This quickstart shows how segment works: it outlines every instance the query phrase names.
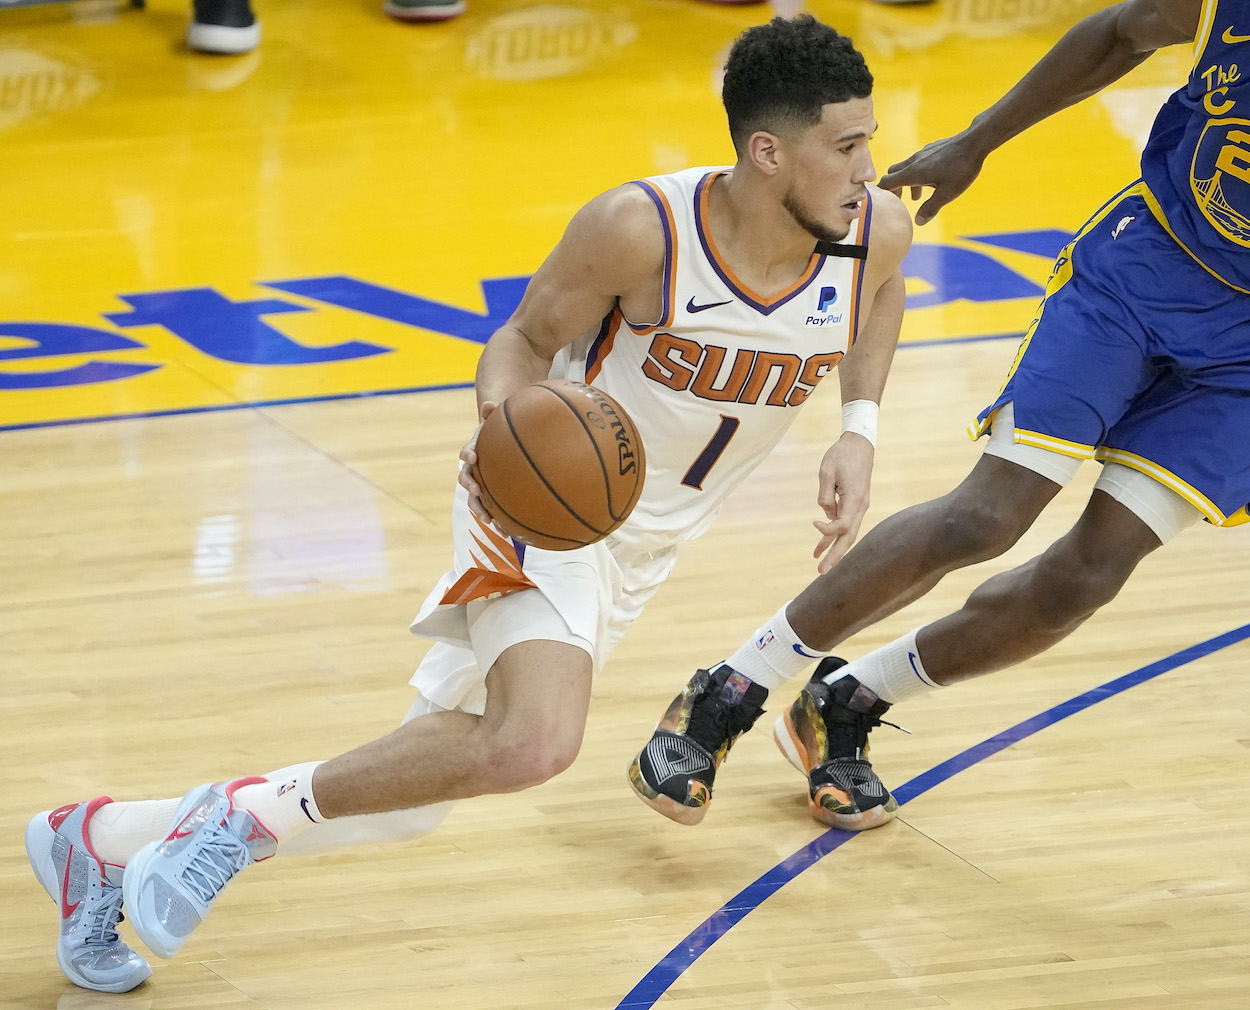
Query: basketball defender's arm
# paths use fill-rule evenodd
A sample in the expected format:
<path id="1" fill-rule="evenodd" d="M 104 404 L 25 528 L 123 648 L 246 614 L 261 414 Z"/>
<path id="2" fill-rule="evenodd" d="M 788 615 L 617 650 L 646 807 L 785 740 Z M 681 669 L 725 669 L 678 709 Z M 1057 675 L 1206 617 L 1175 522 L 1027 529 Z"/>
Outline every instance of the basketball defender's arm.
<path id="1" fill-rule="evenodd" d="M 862 294 L 858 337 L 838 367 L 843 404 L 862 399 L 880 403 L 899 337 L 904 309 L 905 289 L 901 263 L 911 243 L 912 228 L 906 209 L 894 194 L 876 191 L 874 195 L 874 225 L 869 241 L 870 248 Z M 820 573 L 828 571 L 852 547 L 867 509 L 875 448 L 865 436 L 849 431 L 843 433 L 825 454 L 820 465 L 818 503 L 827 519 L 813 523 L 821 536 L 814 551 Z"/>
<path id="2" fill-rule="evenodd" d="M 934 192 L 916 213 L 917 225 L 931 220 L 941 208 L 964 192 L 976 178 L 987 155 L 1015 136 L 1051 115 L 1094 94 L 1135 68 L 1160 47 L 1194 40 L 1203 0 L 1125 0 L 1082 19 L 1005 95 L 957 135 L 927 145 L 924 149 L 892 167 L 879 185 L 895 192 L 910 186 L 912 200 L 920 199 L 921 187 L 933 187 Z"/>

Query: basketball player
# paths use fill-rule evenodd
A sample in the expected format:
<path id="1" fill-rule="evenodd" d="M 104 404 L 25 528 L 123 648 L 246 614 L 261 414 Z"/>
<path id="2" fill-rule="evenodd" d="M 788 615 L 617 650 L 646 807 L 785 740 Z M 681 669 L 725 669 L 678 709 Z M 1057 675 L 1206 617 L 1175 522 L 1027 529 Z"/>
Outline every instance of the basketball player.
<path id="1" fill-rule="evenodd" d="M 814 389 L 838 365 L 846 429 L 820 462 L 820 502 L 842 548 L 855 534 L 867 504 L 875 413 L 898 337 L 905 295 L 900 263 L 910 242 L 911 222 L 899 198 L 868 186 L 876 175 L 867 144 L 876 128 L 869 71 L 849 40 L 807 15 L 751 28 L 731 48 L 723 94 L 738 161 L 730 168 L 695 169 L 623 185 L 582 207 L 535 276 L 515 314 L 488 341 L 476 372 L 479 413 L 483 418 L 513 391 L 551 376 L 585 379 L 617 398 L 637 423 L 650 465 L 641 499 L 627 522 L 609 540 L 565 553 L 522 548 L 492 528 L 474 483 L 474 441 L 465 445 L 453 513 L 454 563 L 421 608 L 412 630 L 436 641 L 411 680 L 420 693 L 399 730 L 336 758 L 298 764 L 264 775 L 197 786 L 180 799 L 118 803 L 100 797 L 34 816 L 25 834 L 32 867 L 62 911 L 58 961 L 73 982 L 91 988 L 125 992 L 148 976 L 150 968 L 117 937 L 122 902 L 140 938 L 162 957 L 176 953 L 235 873 L 260 859 L 343 842 L 412 837 L 433 830 L 456 799 L 538 785 L 570 765 L 581 744 L 593 677 L 674 564 L 677 546 L 705 531 L 725 497 L 775 445 Z"/>
<path id="2" fill-rule="evenodd" d="M 964 482 L 942 498 L 907 509 L 878 525 L 833 570 L 826 555 L 819 577 L 710 674 L 700 671 L 669 709 L 651 742 L 634 761 L 630 775 L 641 798 L 675 820 L 694 824 L 706 811 L 716 767 L 736 735 L 752 723 L 763 697 L 847 637 L 925 594 L 950 570 L 998 556 L 1014 544 L 1086 458 L 1105 464 L 1088 503 L 1074 528 L 1038 557 L 981 585 L 960 610 L 850 663 L 827 656 L 793 705 L 776 722 L 775 737 L 784 754 L 807 775 L 811 811 L 823 822 L 849 831 L 875 827 L 892 819 L 898 805 L 864 758 L 869 732 L 894 703 L 1020 662 L 1064 638 L 1116 594 L 1142 558 L 1201 518 L 1218 525 L 1244 524 L 1250 499 L 1250 73 L 1250 10 L 1250 0 L 1128 0 L 1078 22 L 1009 93 L 958 135 L 930 145 L 892 169 L 881 184 L 890 190 L 934 188 L 915 218 L 922 225 L 971 184 L 988 154 L 1022 130 L 1120 78 L 1158 48 L 1197 38 L 1191 76 L 1159 112 L 1141 160 L 1142 179 L 1109 199 L 1059 255 L 1037 318 L 1031 323 L 1004 388 L 971 427 L 975 436 L 991 433 L 984 454 Z M 734 707 L 700 690 L 705 678 L 725 678 L 746 680 L 752 705 Z M 677 768 L 671 754 L 695 755 Z M 841 534 L 831 526 L 822 545 Z"/>

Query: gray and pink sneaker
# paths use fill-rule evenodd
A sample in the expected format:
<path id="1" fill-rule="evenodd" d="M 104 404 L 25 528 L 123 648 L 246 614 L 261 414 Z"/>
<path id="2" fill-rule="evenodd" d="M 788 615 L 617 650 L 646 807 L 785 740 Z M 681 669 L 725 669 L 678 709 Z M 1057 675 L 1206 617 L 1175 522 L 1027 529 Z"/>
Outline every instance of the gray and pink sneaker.
<path id="1" fill-rule="evenodd" d="M 41 885 L 59 907 L 60 929 L 56 950 L 58 965 L 69 980 L 82 988 L 103 992 L 120 993 L 134 989 L 153 974 L 148 963 L 121 940 L 116 928 L 122 920 L 123 867 L 99 860 L 88 839 L 88 822 L 98 809 L 112 801 L 106 796 L 38 813 L 26 826 L 25 843 L 30 865 Z"/>
<path id="2" fill-rule="evenodd" d="M 251 813 L 233 804 L 233 792 L 243 786 L 267 780 L 254 777 L 223 783 L 204 784 L 188 792 L 179 807 L 167 838 L 144 847 L 129 861 L 123 883 L 124 898 L 134 930 L 155 954 L 168 958 L 175 954 L 208 914 L 224 887 L 242 868 L 275 855 L 277 840 Z"/>

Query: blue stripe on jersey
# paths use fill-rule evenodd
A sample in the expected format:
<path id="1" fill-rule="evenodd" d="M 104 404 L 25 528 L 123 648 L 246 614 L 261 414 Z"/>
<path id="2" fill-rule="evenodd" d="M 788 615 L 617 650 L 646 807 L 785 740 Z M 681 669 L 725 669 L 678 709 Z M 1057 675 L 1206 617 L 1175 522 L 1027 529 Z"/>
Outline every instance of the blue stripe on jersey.
<path id="1" fill-rule="evenodd" d="M 599 362 L 599 357 L 606 339 L 611 330 L 611 322 L 619 310 L 615 309 L 604 317 L 598 333 L 590 346 L 587 354 L 586 369 L 587 376 L 592 375 Z"/>
<path id="2" fill-rule="evenodd" d="M 853 346 L 858 336 L 860 315 L 862 315 L 862 288 L 866 264 L 866 260 L 858 260 L 856 264 L 855 299 L 854 304 L 856 308 L 855 318 L 850 321 L 851 325 L 848 344 L 848 349 Z M 870 190 L 866 191 L 862 208 L 863 220 L 862 232 L 859 239 L 859 244 L 868 247 L 873 208 Z"/>
<path id="3" fill-rule="evenodd" d="M 664 199 L 656 188 L 647 180 L 635 180 L 633 184 L 639 186 L 651 199 L 657 208 L 664 235 L 665 251 L 662 286 L 662 302 L 660 319 L 654 326 L 663 326 L 671 324 L 671 289 L 675 276 L 674 251 L 674 239 L 671 219 Z M 634 329 L 647 329 L 650 327 L 636 327 L 626 319 L 625 321 Z"/>

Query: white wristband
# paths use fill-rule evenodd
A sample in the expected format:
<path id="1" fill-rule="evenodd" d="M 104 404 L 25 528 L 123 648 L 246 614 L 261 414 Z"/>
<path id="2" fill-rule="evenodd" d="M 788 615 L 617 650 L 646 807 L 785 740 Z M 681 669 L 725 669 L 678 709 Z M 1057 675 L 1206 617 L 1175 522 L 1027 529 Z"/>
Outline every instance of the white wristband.
<path id="1" fill-rule="evenodd" d="M 867 399 L 858 399 L 842 404 L 842 434 L 850 432 L 864 436 L 875 449 L 877 439 L 877 425 L 880 406 L 875 402 Z"/>

